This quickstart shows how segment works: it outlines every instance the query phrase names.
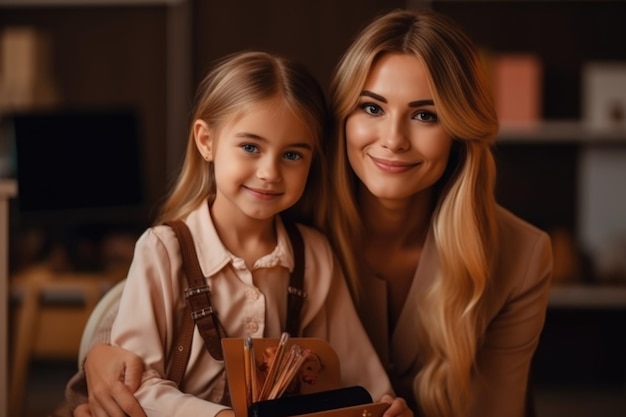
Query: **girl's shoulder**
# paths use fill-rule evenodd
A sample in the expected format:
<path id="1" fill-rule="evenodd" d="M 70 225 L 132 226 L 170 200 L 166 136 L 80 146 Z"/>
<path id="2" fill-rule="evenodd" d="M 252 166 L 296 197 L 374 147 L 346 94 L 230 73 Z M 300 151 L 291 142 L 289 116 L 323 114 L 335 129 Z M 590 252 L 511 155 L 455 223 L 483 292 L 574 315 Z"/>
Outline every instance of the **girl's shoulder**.
<path id="1" fill-rule="evenodd" d="M 332 257 L 333 253 L 329 242 L 326 236 L 319 230 L 313 227 L 301 223 L 297 223 L 297 227 L 301 234 L 307 251 L 314 254 L 319 257 Z"/>
<path id="2" fill-rule="evenodd" d="M 136 246 L 139 247 L 161 247 L 169 251 L 177 248 L 178 242 L 173 230 L 168 226 L 164 224 L 159 224 L 147 228 L 138 238 Z"/>
<path id="3" fill-rule="evenodd" d="M 308 225 L 301 223 L 296 223 L 297 227 L 301 234 L 306 245 L 311 245 L 318 246 L 320 245 L 325 246 L 329 246 L 329 242 L 326 236 L 318 229 Z"/>

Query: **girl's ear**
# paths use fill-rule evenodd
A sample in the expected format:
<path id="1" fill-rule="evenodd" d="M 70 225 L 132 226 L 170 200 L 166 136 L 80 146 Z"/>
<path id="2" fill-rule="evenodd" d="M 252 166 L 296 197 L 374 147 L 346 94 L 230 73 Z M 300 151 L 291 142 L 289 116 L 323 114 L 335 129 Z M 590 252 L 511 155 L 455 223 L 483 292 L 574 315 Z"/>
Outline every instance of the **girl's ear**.
<path id="1" fill-rule="evenodd" d="M 199 151 L 203 158 L 207 161 L 213 161 L 213 142 L 214 136 L 212 130 L 206 122 L 202 120 L 195 120 L 193 127 L 193 132 L 196 145 Z"/>

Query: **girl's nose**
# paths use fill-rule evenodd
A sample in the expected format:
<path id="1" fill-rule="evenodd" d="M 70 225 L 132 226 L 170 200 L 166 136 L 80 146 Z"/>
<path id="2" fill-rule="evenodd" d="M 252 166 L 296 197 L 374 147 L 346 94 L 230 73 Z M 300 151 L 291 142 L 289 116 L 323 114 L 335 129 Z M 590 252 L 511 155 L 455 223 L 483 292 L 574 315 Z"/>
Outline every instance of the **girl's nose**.
<path id="1" fill-rule="evenodd" d="M 257 177 L 262 180 L 270 182 L 274 182 L 279 181 L 281 176 L 280 171 L 279 163 L 272 158 L 267 158 L 259 162 L 257 172 Z"/>

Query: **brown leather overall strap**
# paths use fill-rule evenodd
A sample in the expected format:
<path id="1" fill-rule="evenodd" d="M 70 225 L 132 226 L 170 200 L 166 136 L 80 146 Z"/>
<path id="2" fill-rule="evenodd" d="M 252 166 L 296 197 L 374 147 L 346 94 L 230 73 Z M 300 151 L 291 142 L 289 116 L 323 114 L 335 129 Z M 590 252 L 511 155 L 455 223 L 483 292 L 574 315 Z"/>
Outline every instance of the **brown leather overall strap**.
<path id="1" fill-rule="evenodd" d="M 174 345 L 173 357 L 170 362 L 170 367 L 167 373 L 168 379 L 175 382 L 179 386 L 180 386 L 189 360 L 192 342 L 194 327 L 194 323 L 191 317 L 191 310 L 189 305 L 187 302 L 182 319 L 182 326 L 180 330 L 177 334 L 177 338 Z"/>
<path id="2" fill-rule="evenodd" d="M 185 317 L 190 317 L 194 320 L 183 319 L 183 326 L 177 336 L 172 362 L 168 374 L 168 378 L 180 385 L 189 357 L 193 332 L 193 323 L 195 322 L 205 342 L 206 348 L 215 359 L 224 360 L 220 338 L 226 337 L 226 333 L 217 316 L 217 312 L 212 308 L 210 297 L 210 289 L 206 284 L 206 279 L 202 273 L 191 234 L 186 224 L 181 220 L 166 222 L 174 231 L 179 241 L 184 271 L 189 287 L 185 293 L 188 302 L 185 312 Z M 287 316 L 286 331 L 293 336 L 298 336 L 303 302 L 307 295 L 303 289 L 304 275 L 304 244 L 301 236 L 294 222 L 284 221 L 294 252 L 294 268 L 290 276 L 287 299 Z"/>
<path id="3" fill-rule="evenodd" d="M 183 263 L 184 272 L 188 283 L 188 287 L 185 291 L 185 296 L 191 308 L 191 315 L 205 342 L 205 346 L 213 358 L 219 360 L 223 360 L 223 354 L 221 344 L 221 338 L 227 335 L 217 316 L 217 312 L 212 307 L 210 296 L 210 287 L 206 284 L 206 279 L 202 273 L 197 256 L 194 243 L 189 229 L 184 222 L 180 220 L 168 223 L 178 237 Z"/>
<path id="4" fill-rule="evenodd" d="M 302 237 L 297 228 L 294 222 L 284 220 L 284 224 L 293 248 L 294 258 L 294 268 L 290 276 L 290 280 L 288 290 L 287 307 L 286 330 L 291 336 L 295 337 L 299 336 L 301 313 L 303 302 L 306 297 L 306 293 L 303 288 L 304 272 L 304 245 Z"/>

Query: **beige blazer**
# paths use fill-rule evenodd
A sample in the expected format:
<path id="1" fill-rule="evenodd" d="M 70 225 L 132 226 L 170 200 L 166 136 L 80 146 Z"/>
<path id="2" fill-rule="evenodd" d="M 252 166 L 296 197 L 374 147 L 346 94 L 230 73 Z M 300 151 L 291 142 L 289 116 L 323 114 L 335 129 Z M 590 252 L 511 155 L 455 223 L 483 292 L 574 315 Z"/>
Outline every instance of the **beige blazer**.
<path id="1" fill-rule="evenodd" d="M 487 296 L 487 324 L 477 355 L 477 372 L 472 379 L 473 400 L 463 417 L 524 417 L 524 407 L 529 370 L 532 357 L 536 349 L 544 322 L 552 269 L 552 256 L 550 240 L 547 234 L 503 209 L 498 208 L 498 220 L 500 244 L 498 257 L 495 261 L 491 276 L 492 289 Z M 428 237 L 406 302 L 395 329 L 390 333 L 388 327 L 388 299 L 386 282 L 373 275 L 363 275 L 363 294 L 359 302 L 359 314 L 374 345 L 387 370 L 397 394 L 414 402 L 410 405 L 415 409 L 412 382 L 420 367 L 415 335 L 418 321 L 428 319 L 417 315 L 417 305 L 434 278 L 439 266 L 432 230 Z"/>

